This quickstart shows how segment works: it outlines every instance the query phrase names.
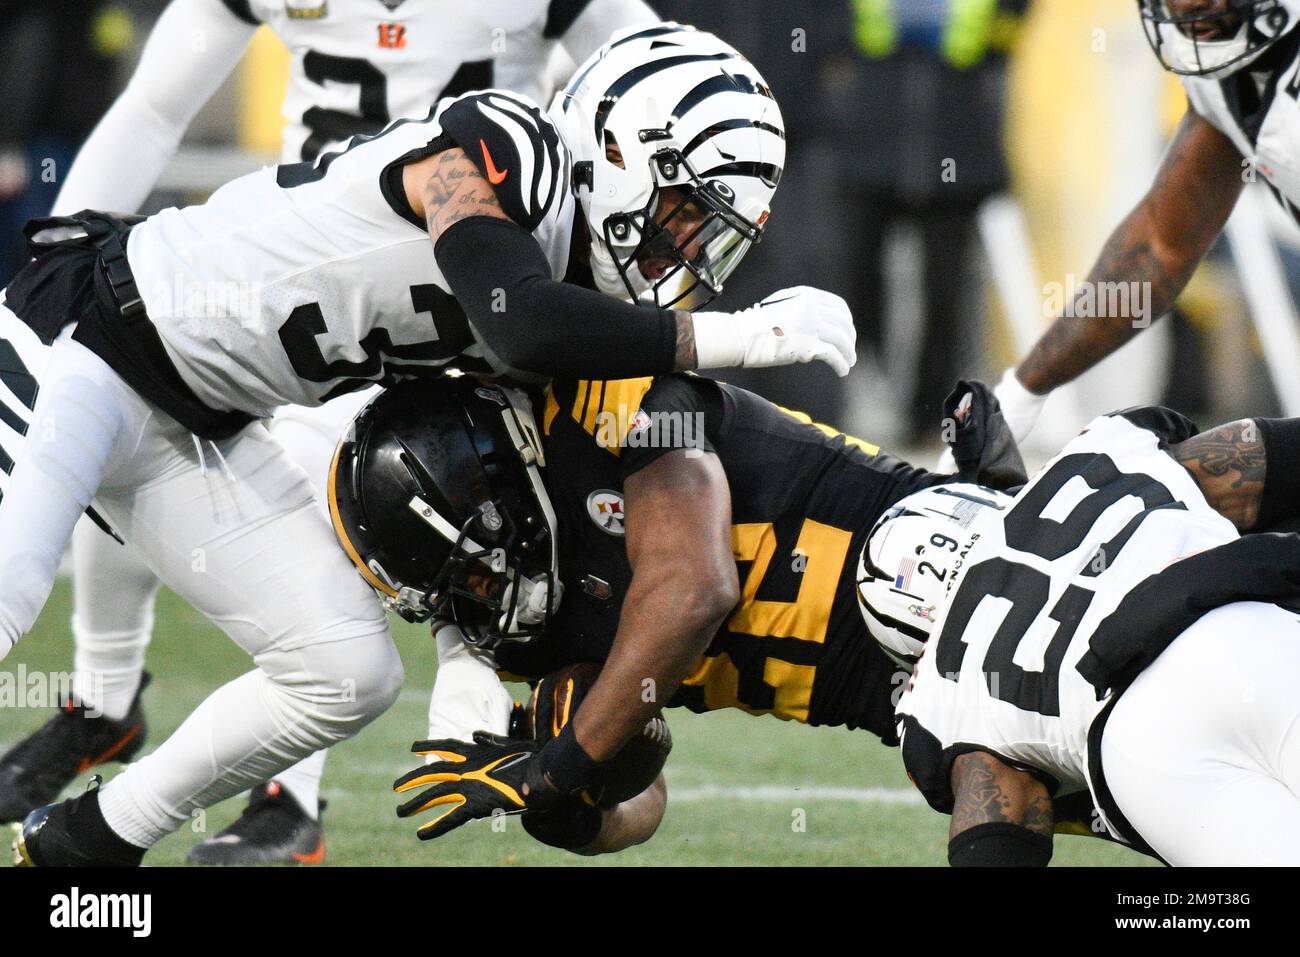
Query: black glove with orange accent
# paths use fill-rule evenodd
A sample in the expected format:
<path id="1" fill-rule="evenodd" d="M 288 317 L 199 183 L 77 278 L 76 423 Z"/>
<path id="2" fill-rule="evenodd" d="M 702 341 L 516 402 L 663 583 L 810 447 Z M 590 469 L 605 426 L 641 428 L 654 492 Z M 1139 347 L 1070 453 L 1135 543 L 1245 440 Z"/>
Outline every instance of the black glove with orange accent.
<path id="1" fill-rule="evenodd" d="M 570 725 L 557 737 L 543 745 L 533 740 L 509 738 L 482 731 L 474 733 L 472 743 L 450 739 L 415 742 L 411 751 L 438 759 L 408 772 L 394 783 L 394 792 L 403 793 L 431 785 L 397 808 L 398 817 L 407 818 L 430 810 L 436 813 L 434 819 L 419 826 L 417 833 L 422 840 L 435 839 L 469 821 L 499 814 L 548 809 L 598 781 L 601 767 L 580 747 Z"/>

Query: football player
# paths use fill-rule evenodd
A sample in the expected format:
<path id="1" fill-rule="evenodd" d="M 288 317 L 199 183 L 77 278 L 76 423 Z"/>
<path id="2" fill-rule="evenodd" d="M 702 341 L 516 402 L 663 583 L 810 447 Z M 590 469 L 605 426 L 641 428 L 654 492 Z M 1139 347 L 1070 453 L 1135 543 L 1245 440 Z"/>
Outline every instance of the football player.
<path id="1" fill-rule="evenodd" d="M 167 210 L 135 225 L 95 212 L 28 227 L 36 257 L 11 283 L 1 320 L 16 318 L 50 348 L 36 355 L 19 340 L 5 369 L 29 442 L 11 428 L 15 465 L 0 502 L 0 646 L 5 654 L 37 618 L 75 521 L 93 500 L 114 528 L 133 541 L 165 583 L 221 627 L 254 657 L 257 669 L 219 689 L 162 745 L 98 791 L 30 813 L 17 843 L 26 860 L 36 864 L 137 864 L 148 847 L 186 821 L 191 811 L 237 793 L 315 751 L 350 736 L 392 703 L 402 671 L 381 610 L 313 510 L 308 480 L 256 421 L 284 404 L 315 405 L 370 384 L 441 375 L 448 366 L 536 381 L 551 375 L 628 375 L 682 368 L 824 360 L 846 375 L 854 357 L 851 316 L 839 297 L 801 286 L 738 314 L 689 312 L 716 294 L 763 231 L 785 151 L 780 110 L 754 66 L 713 35 L 669 24 L 618 35 L 584 65 L 547 114 L 524 98 L 495 90 L 444 100 L 423 120 L 403 120 L 313 161 L 268 168 L 225 185 L 202 206 Z M 544 589 L 524 587 L 530 610 Z"/>
<path id="2" fill-rule="evenodd" d="M 1106 297 L 1094 297 L 1102 314 L 1079 310 L 1089 318 L 1058 317 L 1016 369 L 1008 370 L 995 389 L 1004 413 L 1018 440 L 1025 438 L 1037 420 L 1048 393 L 1099 363 L 1170 309 L 1223 228 L 1252 170 L 1257 169 L 1287 212 L 1300 221 L 1300 71 L 1300 0 L 1137 0 L 1145 33 L 1163 68 L 1180 76 L 1190 104 L 1149 191 L 1109 238 L 1091 271 L 1081 296 L 1105 283 L 1148 289 L 1150 295 L 1117 297 L 1113 315 Z"/>
<path id="3" fill-rule="evenodd" d="M 1294 692 L 1300 673 L 1300 620 L 1291 605 L 1300 585 L 1300 535 L 1251 533 L 1295 518 L 1300 420 L 1244 420 L 1202 434 L 1187 420 L 1165 409 L 1143 408 L 1099 417 L 1013 497 L 973 488 L 962 508 L 929 491 L 899 502 L 872 533 L 864 558 L 863 606 L 869 627 L 891 655 L 916 672 L 897 706 L 903 758 L 909 774 L 934 809 L 951 814 L 949 860 L 954 865 L 1043 865 L 1051 858 L 1053 822 L 1062 797 L 1090 792 L 1098 811 L 1095 828 L 1175 865 L 1300 865 L 1300 704 Z M 917 622 L 920 635 L 889 626 L 888 616 L 911 600 L 935 607 L 933 618 Z M 900 587 L 901 570 L 920 560 L 936 572 Z"/>
<path id="4" fill-rule="evenodd" d="M 54 216 L 95 208 L 134 213 L 153 188 L 193 117 L 236 65 L 260 23 L 267 25 L 293 54 L 287 95 L 282 160 L 312 160 L 358 134 L 376 134 L 395 118 L 426 116 L 431 102 L 477 89 L 504 88 L 545 103 L 552 92 L 546 68 L 560 52 L 581 63 L 617 30 L 659 20 L 641 0 L 538 0 L 479 3 L 461 7 L 429 0 L 335 0 L 334 4 L 250 0 L 173 0 L 162 13 L 129 85 L 82 148 L 55 203 Z M 53 800 L 81 769 L 109 760 L 129 761 L 144 746 L 144 718 L 138 698 L 158 579 L 130 544 L 118 544 L 86 521 L 73 533 L 76 702 L 0 759 L 0 821 L 20 820 L 33 808 Z M 255 789 L 245 817 L 195 848 L 190 859 L 208 863 L 322 859 L 323 842 L 317 814 L 323 751 Z M 317 406 L 278 409 L 268 426 L 319 492 L 342 426 L 374 392 L 363 390 Z"/>
<path id="5" fill-rule="evenodd" d="M 730 708 L 813 724 L 860 728 L 893 743 L 893 698 L 905 675 L 877 649 L 858 611 L 856 558 L 880 514 L 911 492 L 952 480 L 922 470 L 738 388 L 691 375 L 656 378 L 552 383 L 537 430 L 502 391 L 469 381 L 413 384 L 392 389 L 361 413 L 339 450 L 329 481 L 330 506 L 343 548 L 374 585 L 413 614 L 455 623 L 438 631 L 439 642 L 460 642 L 468 654 L 489 655 L 504 672 L 534 680 L 577 661 L 605 663 L 576 709 L 546 743 L 479 735 L 475 744 L 433 739 L 416 744 L 416 752 L 441 759 L 399 780 L 403 816 L 433 812 L 417 833 L 431 839 L 475 817 L 524 810 L 523 825 L 544 843 L 584 853 L 617 850 L 650 837 L 662 816 L 666 794 L 663 782 L 610 809 L 570 796 L 599 786 L 609 762 L 666 705 L 702 711 Z M 541 589 L 530 627 L 517 626 L 519 597 L 511 582 L 526 579 L 560 583 Z M 506 700 L 489 726 L 504 729 L 510 706 Z M 929 613 L 919 608 L 901 613 L 905 619 Z M 990 428 L 984 446 L 998 448 Z"/>

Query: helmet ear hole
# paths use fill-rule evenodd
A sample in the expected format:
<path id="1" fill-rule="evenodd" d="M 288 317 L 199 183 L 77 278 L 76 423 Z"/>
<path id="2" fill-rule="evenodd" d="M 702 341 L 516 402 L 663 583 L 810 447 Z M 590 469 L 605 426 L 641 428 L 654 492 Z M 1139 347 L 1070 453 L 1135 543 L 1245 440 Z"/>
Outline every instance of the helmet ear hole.
<path id="1" fill-rule="evenodd" d="M 606 159 L 613 165 L 621 169 L 626 169 L 621 148 L 614 133 L 607 128 L 603 132 Z"/>

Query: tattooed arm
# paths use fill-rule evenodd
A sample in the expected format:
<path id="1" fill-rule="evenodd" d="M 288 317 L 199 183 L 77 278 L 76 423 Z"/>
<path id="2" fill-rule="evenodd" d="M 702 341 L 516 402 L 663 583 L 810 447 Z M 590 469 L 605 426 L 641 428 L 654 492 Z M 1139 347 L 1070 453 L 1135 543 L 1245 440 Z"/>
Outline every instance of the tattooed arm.
<path id="1" fill-rule="evenodd" d="M 1011 767 L 989 753 L 976 751 L 962 754 L 954 761 L 951 773 L 951 785 L 955 800 L 950 828 L 949 857 L 953 865 L 1012 865 L 1045 864 L 1050 857 L 1054 821 L 1052 802 L 1045 785 L 1031 774 Z"/>
<path id="2" fill-rule="evenodd" d="M 403 183 L 407 199 L 414 213 L 427 223 L 431 242 L 437 247 L 439 239 L 457 222 L 474 217 L 488 217 L 511 222 L 493 187 L 462 149 L 453 147 L 408 165 L 403 170 Z M 673 311 L 671 318 L 674 326 L 675 340 L 673 371 L 694 370 L 697 366 L 693 319 L 688 311 Z M 605 372 L 595 369 L 578 372 L 574 370 L 544 369 L 549 375 L 571 372 L 583 377 L 602 378 L 620 378 L 619 370 Z M 537 364 L 528 357 L 514 357 L 514 364 L 521 369 Z M 669 370 L 621 370 L 630 375 Z"/>
<path id="3" fill-rule="evenodd" d="M 1253 529 L 1257 522 L 1263 495 L 1267 459 L 1263 431 L 1253 419 L 1247 419 L 1216 427 L 1170 447 L 1169 451 L 1196 481 L 1209 504 L 1243 531 Z"/>
<path id="4" fill-rule="evenodd" d="M 1242 157 L 1227 137 L 1189 108 L 1147 195 L 1110 236 L 1089 276 L 1083 293 L 1092 289 L 1093 313 L 1106 312 L 1109 305 L 1121 306 L 1117 314 L 1083 318 L 1086 309 L 1080 304 L 1071 317 L 1059 316 L 1018 367 L 1016 377 L 1029 391 L 1042 395 L 1082 374 L 1134 337 L 1142 329 L 1169 311 L 1225 224 L 1244 185 Z M 1117 296 L 1103 295 L 1100 291 L 1117 288 L 1103 284 L 1125 284 L 1118 288 L 1139 291 Z"/>

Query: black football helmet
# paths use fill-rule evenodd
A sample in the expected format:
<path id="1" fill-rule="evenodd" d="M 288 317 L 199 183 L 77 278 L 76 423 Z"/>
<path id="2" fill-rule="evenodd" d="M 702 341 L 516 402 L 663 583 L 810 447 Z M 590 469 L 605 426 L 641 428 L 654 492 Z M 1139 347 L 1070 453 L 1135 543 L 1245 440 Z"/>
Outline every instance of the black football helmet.
<path id="1" fill-rule="evenodd" d="M 526 642 L 542 636 L 559 602 L 554 513 L 538 470 L 544 454 L 529 402 L 523 393 L 463 376 L 405 382 L 381 393 L 357 414 L 335 453 L 328 479 L 328 504 L 332 523 L 343 549 L 389 607 L 410 622 L 435 617 L 458 625 L 468 643 L 491 648 L 503 641 Z"/>

